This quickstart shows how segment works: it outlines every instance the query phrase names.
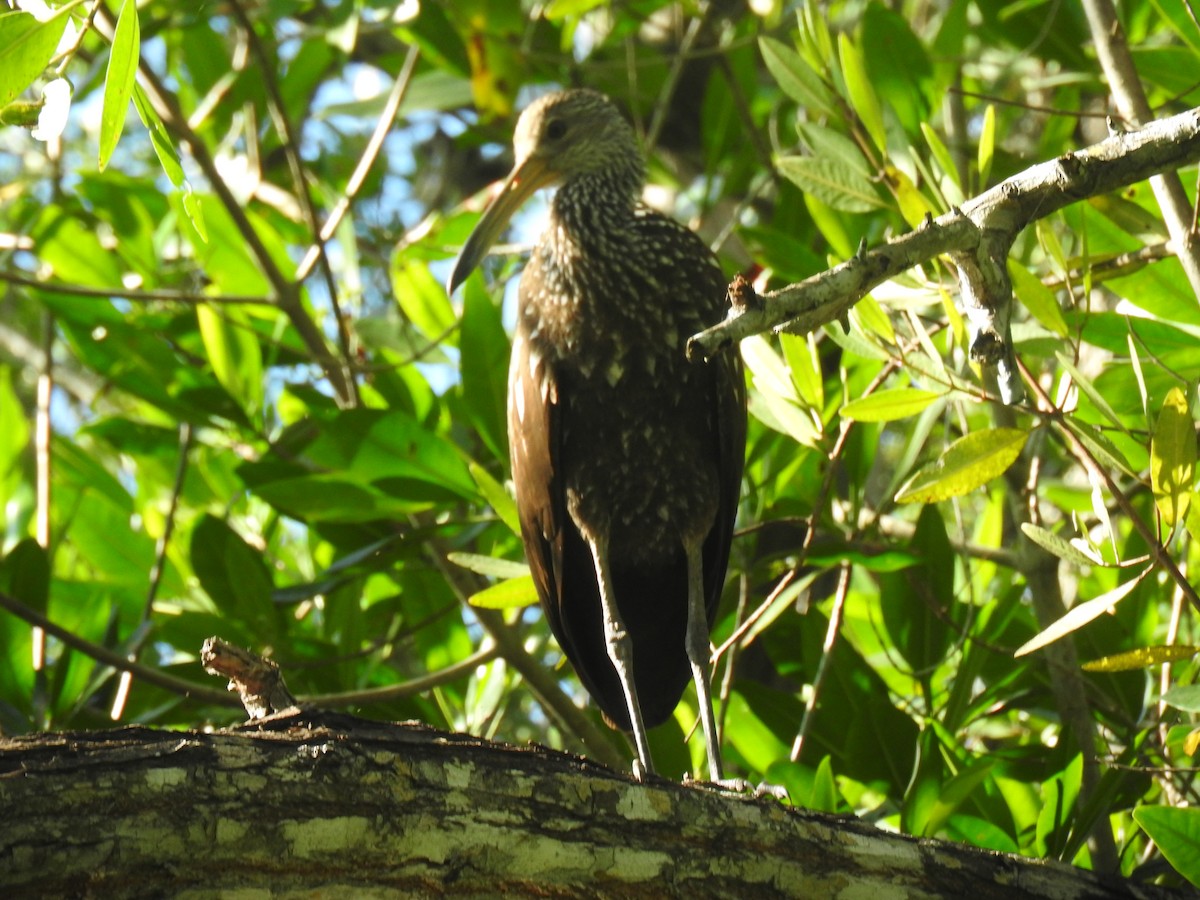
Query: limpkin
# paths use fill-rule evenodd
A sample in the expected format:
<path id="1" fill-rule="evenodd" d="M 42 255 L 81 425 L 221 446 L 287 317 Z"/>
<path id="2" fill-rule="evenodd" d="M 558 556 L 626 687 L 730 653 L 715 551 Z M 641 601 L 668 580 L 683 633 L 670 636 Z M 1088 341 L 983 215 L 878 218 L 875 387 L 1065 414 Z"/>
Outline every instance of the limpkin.
<path id="1" fill-rule="evenodd" d="M 709 634 L 725 578 L 744 462 L 746 408 L 741 359 L 734 351 L 701 365 L 685 360 L 686 337 L 724 318 L 726 282 L 712 252 L 692 231 L 640 203 L 645 165 L 633 131 L 607 97 L 590 90 L 567 90 L 535 100 L 520 116 L 514 136 L 515 166 L 466 243 L 448 283 L 451 293 L 476 267 L 519 206 L 539 188 L 557 185 L 546 229 L 523 271 L 509 377 L 508 425 L 514 484 L 524 545 L 539 597 L 553 633 L 610 724 L 633 733 L 638 758 L 634 774 L 654 772 L 646 731 L 670 717 L 691 677 L 696 685 L 712 781 L 722 782 L 722 767 L 711 700 Z"/>

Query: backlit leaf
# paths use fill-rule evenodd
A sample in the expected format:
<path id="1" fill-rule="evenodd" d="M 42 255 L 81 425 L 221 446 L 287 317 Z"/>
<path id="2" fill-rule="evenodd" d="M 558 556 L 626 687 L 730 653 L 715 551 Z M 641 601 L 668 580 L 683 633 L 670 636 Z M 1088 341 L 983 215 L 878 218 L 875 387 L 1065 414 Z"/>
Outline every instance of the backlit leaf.
<path id="1" fill-rule="evenodd" d="M 538 598 L 532 576 L 526 575 L 497 583 L 469 597 L 468 602 L 474 607 L 488 609 L 505 609 L 526 607 L 538 603 Z"/>
<path id="2" fill-rule="evenodd" d="M 117 22 L 111 47 L 105 81 L 105 88 L 100 125 L 98 167 L 103 172 L 119 139 L 127 113 L 140 53 L 140 32 L 136 0 L 124 0 Z"/>
<path id="3" fill-rule="evenodd" d="M 62 37 L 69 17 L 65 8 L 45 22 L 39 22 L 33 15 L 23 12 L 8 12 L 0 15 L 0 107 L 9 104 L 40 76 L 50 61 Z"/>

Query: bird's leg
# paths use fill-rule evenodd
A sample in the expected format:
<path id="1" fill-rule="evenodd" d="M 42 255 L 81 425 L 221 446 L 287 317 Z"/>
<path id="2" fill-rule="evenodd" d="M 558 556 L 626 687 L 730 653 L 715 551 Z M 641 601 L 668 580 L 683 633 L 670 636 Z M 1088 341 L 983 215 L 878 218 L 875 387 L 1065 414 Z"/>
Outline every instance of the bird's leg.
<path id="1" fill-rule="evenodd" d="M 710 780 L 718 785 L 723 783 L 723 769 L 711 694 L 710 667 L 710 644 L 703 581 L 702 541 L 688 541 L 685 545 L 688 573 L 688 607 L 686 640 L 686 650 L 691 666 L 696 688 L 699 708 L 706 743 Z"/>
<path id="2" fill-rule="evenodd" d="M 608 557 L 608 542 L 606 537 L 602 538 L 588 536 L 587 540 L 595 565 L 604 622 L 606 643 L 609 656 L 618 675 L 624 692 L 638 756 L 634 769 L 635 777 L 640 781 L 644 780 L 646 775 L 655 773 L 650 752 L 647 733 L 637 696 L 633 672 L 633 655 L 632 640 L 616 605 Z"/>

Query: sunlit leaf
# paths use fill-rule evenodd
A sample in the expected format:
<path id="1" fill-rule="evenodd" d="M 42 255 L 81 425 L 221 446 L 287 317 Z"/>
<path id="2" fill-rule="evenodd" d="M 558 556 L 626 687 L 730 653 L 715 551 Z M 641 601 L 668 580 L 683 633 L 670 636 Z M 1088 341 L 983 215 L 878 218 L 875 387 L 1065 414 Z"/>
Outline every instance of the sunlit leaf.
<path id="1" fill-rule="evenodd" d="M 977 159 L 980 186 L 985 188 L 988 184 L 995 152 L 995 106 L 989 103 L 985 108 L 979 139 Z"/>
<path id="2" fill-rule="evenodd" d="M 529 574 L 529 569 L 526 564 L 480 554 L 461 552 L 452 552 L 447 554 L 447 559 L 454 564 L 473 572 L 489 577 L 504 579 L 515 579 Z"/>
<path id="3" fill-rule="evenodd" d="M 1009 428 L 1000 428 L 974 432 L 957 440 L 933 463 L 922 468 L 897 492 L 896 503 L 931 503 L 966 494 L 1003 473 L 1019 456 L 1029 435 L 1027 431 Z"/>
<path id="4" fill-rule="evenodd" d="M 842 74 L 845 81 L 851 105 L 859 117 L 877 149 L 886 154 L 886 132 L 878 99 L 872 85 L 860 52 L 847 32 L 839 32 L 838 37 L 838 46 Z"/>
<path id="5" fill-rule="evenodd" d="M 877 391 L 872 394 L 849 402 L 841 408 L 840 413 L 843 417 L 866 422 L 894 421 L 918 414 L 939 398 L 943 394 L 916 388 L 896 388 Z"/>
<path id="6" fill-rule="evenodd" d="M 105 89 L 100 124 L 98 166 L 100 171 L 104 170 L 121 134 L 128 109 L 140 53 L 140 33 L 136 0 L 123 0 L 112 42 L 105 80 Z"/>
<path id="7" fill-rule="evenodd" d="M 468 465 L 470 473 L 481 493 L 496 514 L 515 535 L 520 533 L 519 521 L 515 502 L 500 483 L 485 469 L 472 460 Z"/>
<path id="8" fill-rule="evenodd" d="M 1063 637 L 1104 614 L 1114 612 L 1116 604 L 1135 589 L 1146 574 L 1145 573 L 1091 600 L 1076 604 L 1064 615 L 1016 650 L 1014 656 L 1020 657 L 1043 647 Z"/>
<path id="9" fill-rule="evenodd" d="M 196 309 L 196 315 L 209 362 L 219 382 L 252 418 L 261 407 L 263 395 L 262 357 L 254 331 L 246 312 L 233 305 L 200 304 Z"/>

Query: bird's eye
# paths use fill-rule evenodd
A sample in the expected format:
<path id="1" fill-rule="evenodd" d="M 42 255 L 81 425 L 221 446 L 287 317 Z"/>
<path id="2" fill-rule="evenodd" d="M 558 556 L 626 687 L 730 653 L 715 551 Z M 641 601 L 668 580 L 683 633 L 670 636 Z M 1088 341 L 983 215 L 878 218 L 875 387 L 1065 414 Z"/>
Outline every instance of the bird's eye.
<path id="1" fill-rule="evenodd" d="M 567 123 L 560 119 L 553 119 L 547 124 L 546 131 L 546 135 L 551 139 L 557 141 L 564 137 L 567 132 Z"/>

